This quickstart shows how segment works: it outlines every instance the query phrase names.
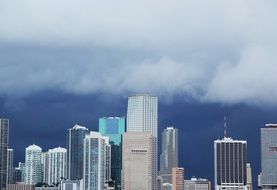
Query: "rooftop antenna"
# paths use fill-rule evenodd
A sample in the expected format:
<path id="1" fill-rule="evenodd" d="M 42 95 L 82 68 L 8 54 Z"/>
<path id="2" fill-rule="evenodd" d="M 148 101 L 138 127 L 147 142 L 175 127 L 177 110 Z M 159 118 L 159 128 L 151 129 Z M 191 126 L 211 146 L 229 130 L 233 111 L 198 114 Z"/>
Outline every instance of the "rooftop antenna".
<path id="1" fill-rule="evenodd" d="M 227 117 L 225 114 L 224 119 L 224 136 L 226 139 L 227 135 Z"/>

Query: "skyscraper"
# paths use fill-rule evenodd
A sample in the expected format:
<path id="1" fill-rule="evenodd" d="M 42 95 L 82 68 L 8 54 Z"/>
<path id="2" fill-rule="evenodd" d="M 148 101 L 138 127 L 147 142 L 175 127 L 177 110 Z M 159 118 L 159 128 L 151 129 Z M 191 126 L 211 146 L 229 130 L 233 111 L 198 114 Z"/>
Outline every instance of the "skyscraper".
<path id="1" fill-rule="evenodd" d="M 157 126 L 158 112 L 158 98 L 156 97 L 145 94 L 146 95 L 140 95 L 132 96 L 128 98 L 127 119 L 127 132 L 147 132 L 151 133 L 154 137 L 157 137 L 158 130 Z"/>
<path id="2" fill-rule="evenodd" d="M 261 182 L 264 189 L 270 189 L 277 188 L 277 124 L 266 124 L 265 128 L 261 128 L 261 162 L 262 174 L 262 178 Z"/>
<path id="3" fill-rule="evenodd" d="M 177 167 L 173 167 L 175 168 L 172 168 L 172 190 L 184 190 L 184 168 Z"/>
<path id="4" fill-rule="evenodd" d="M 157 190 L 157 165 L 156 160 L 157 162 L 156 156 L 157 158 L 156 140 L 157 138 L 153 136 L 149 133 L 139 132 L 128 132 L 123 134 L 123 144 L 122 151 L 123 149 L 122 170 L 122 189 L 125 190 L 137 189 L 150 190 Z"/>
<path id="5" fill-rule="evenodd" d="M 58 148 L 51 149 L 47 152 L 47 156 L 48 170 L 47 175 L 48 175 L 47 179 L 47 183 L 50 185 L 59 183 L 62 178 L 66 178 L 66 165 L 67 155 L 67 151 L 65 148 L 57 147 Z"/>
<path id="6" fill-rule="evenodd" d="M 222 140 L 214 140 L 214 156 L 215 188 L 216 190 L 229 189 L 243 190 L 247 190 L 247 173 L 246 169 L 247 159 L 247 142 L 242 140 L 234 140 L 231 138 L 224 137 Z"/>
<path id="7" fill-rule="evenodd" d="M 111 156 L 112 154 L 111 161 L 111 177 L 115 182 L 115 190 L 120 190 L 121 188 L 121 179 L 122 159 L 122 135 L 125 131 L 125 118 L 123 117 L 104 117 L 99 119 L 99 132 L 104 136 L 108 136 L 109 138 L 109 142 L 111 146 Z"/>
<path id="8" fill-rule="evenodd" d="M 68 162 L 67 171 L 67 177 L 72 180 L 79 180 L 83 178 L 83 168 L 84 140 L 86 134 L 89 134 L 89 130 L 85 127 L 76 124 L 73 128 L 68 129 L 67 134 L 67 152 L 68 150 L 67 159 L 67 164 Z"/>
<path id="9" fill-rule="evenodd" d="M 163 131 L 162 136 L 162 152 L 160 156 L 160 170 L 159 174 L 163 179 L 163 183 L 171 183 L 172 181 L 172 168 L 177 167 L 178 167 L 178 129 L 172 127 L 168 127 Z"/>
<path id="10" fill-rule="evenodd" d="M 13 182 L 13 169 L 14 171 L 13 161 L 14 153 L 13 149 L 8 149 L 8 152 L 7 157 L 8 155 L 7 164 L 7 184 L 12 184 Z"/>
<path id="11" fill-rule="evenodd" d="M 0 190 L 6 187 L 7 177 L 7 158 L 9 138 L 9 121 L 8 119 L 0 118 Z"/>
<path id="12" fill-rule="evenodd" d="M 42 182 L 42 168 L 41 159 L 42 149 L 38 146 L 33 144 L 27 147 L 25 153 L 25 173 L 26 171 L 25 178 L 25 183 L 28 184 L 34 184 L 34 185 L 40 182 Z"/>
<path id="13" fill-rule="evenodd" d="M 84 141 L 84 189 L 87 190 L 100 190 L 104 189 L 104 185 L 106 180 L 108 180 L 109 176 L 107 176 L 107 170 L 110 170 L 110 166 L 108 163 L 111 161 L 106 159 L 110 159 L 110 152 L 107 150 L 110 150 L 109 139 L 108 137 L 103 137 L 100 133 L 91 131 L 90 134 L 86 135 Z"/>
<path id="14" fill-rule="evenodd" d="M 253 190 L 252 177 L 252 171 L 250 163 L 247 163 L 247 168 L 246 166 L 247 174 L 247 184 L 248 190 Z"/>

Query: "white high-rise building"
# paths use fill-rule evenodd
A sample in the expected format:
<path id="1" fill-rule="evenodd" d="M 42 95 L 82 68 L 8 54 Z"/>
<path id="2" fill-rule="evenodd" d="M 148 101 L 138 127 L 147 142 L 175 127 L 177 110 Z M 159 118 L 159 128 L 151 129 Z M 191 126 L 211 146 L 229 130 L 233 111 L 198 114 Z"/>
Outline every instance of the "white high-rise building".
<path id="1" fill-rule="evenodd" d="M 95 190 L 99 189 L 100 190 L 104 189 L 105 182 L 109 181 L 110 179 L 110 171 L 111 167 L 110 162 L 111 155 L 110 149 L 109 138 L 101 135 L 100 133 L 91 131 L 90 134 L 86 135 L 84 141 L 84 170 L 83 168 L 84 174 L 84 189 L 87 190 Z"/>
<path id="2" fill-rule="evenodd" d="M 43 175 L 42 179 L 42 182 L 47 183 L 48 183 L 48 156 L 47 152 L 42 152 L 41 158 L 42 170 L 42 177 Z"/>
<path id="3" fill-rule="evenodd" d="M 36 184 L 40 182 L 42 182 L 42 166 L 41 161 L 42 149 L 38 146 L 33 144 L 33 145 L 28 146 L 25 151 L 25 183 L 28 184 Z"/>
<path id="4" fill-rule="evenodd" d="M 253 190 L 252 177 L 252 171 L 250 163 L 247 163 L 247 168 L 246 166 L 247 174 L 247 186 L 248 190 Z"/>
<path id="5" fill-rule="evenodd" d="M 48 165 L 47 170 L 48 168 L 47 175 L 48 173 L 47 181 L 48 185 L 60 183 L 60 180 L 67 177 L 66 176 L 67 171 L 66 169 L 67 151 L 65 148 L 57 147 L 58 148 L 50 149 L 47 153 L 47 160 Z"/>
<path id="6" fill-rule="evenodd" d="M 147 132 L 151 133 L 154 137 L 157 137 L 158 130 L 157 125 L 158 115 L 158 98 L 154 96 L 146 95 L 148 94 L 144 94 L 142 95 L 138 95 L 132 96 L 128 98 L 127 119 L 127 132 Z"/>
<path id="7" fill-rule="evenodd" d="M 122 150 L 123 154 L 122 161 L 122 190 L 142 189 L 145 190 L 157 190 L 157 165 L 156 160 L 157 162 L 156 156 L 157 158 L 156 140 L 157 138 L 153 136 L 149 133 L 137 132 L 128 132 L 123 135 L 123 145 Z"/>

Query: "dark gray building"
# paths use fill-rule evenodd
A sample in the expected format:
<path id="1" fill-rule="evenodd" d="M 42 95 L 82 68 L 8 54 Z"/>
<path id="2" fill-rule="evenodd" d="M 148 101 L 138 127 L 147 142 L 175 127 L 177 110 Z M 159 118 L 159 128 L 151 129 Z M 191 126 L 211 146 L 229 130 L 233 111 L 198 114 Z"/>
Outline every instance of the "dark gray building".
<path id="1" fill-rule="evenodd" d="M 171 183 L 172 181 L 172 168 L 178 167 L 178 129 L 172 127 L 168 127 L 163 131 L 162 136 L 162 152 L 160 156 L 160 170 L 159 174 L 163 179 L 163 183 Z"/>
<path id="2" fill-rule="evenodd" d="M 214 161 L 215 183 L 215 190 L 228 189 L 247 190 L 247 172 L 246 168 L 247 162 L 247 142 L 242 140 L 234 140 L 231 138 L 227 138 L 225 136 L 222 140 L 218 140 L 214 141 Z"/>
<path id="3" fill-rule="evenodd" d="M 83 178 L 83 165 L 84 145 L 84 139 L 86 134 L 89 134 L 89 130 L 85 127 L 78 125 L 76 125 L 72 128 L 68 129 L 67 134 L 67 148 L 68 152 L 67 157 L 67 165 L 68 163 L 67 172 L 67 177 L 71 180 L 79 180 Z"/>
<path id="4" fill-rule="evenodd" d="M 262 177 L 261 182 L 263 189 L 277 189 L 277 124 L 266 124 L 266 128 L 261 128 L 261 159 Z"/>
<path id="5" fill-rule="evenodd" d="M 13 182 L 13 172 L 14 168 L 13 163 L 14 152 L 13 149 L 8 149 L 8 151 L 7 158 L 8 156 L 7 163 L 7 184 L 12 184 Z"/>
<path id="6" fill-rule="evenodd" d="M 9 120 L 7 119 L 0 118 L 0 189 L 6 188 L 7 178 L 7 160 L 8 156 L 7 155 L 8 151 L 9 133 Z"/>

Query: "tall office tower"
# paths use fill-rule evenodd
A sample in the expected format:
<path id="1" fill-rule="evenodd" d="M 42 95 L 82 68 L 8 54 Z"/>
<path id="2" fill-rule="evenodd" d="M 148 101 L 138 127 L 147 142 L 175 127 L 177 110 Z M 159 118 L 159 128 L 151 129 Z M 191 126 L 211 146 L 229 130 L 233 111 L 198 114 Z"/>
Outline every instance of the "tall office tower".
<path id="1" fill-rule="evenodd" d="M 253 190 L 252 177 L 252 171 L 250 163 L 247 163 L 246 169 L 247 173 L 247 186 L 248 190 Z"/>
<path id="2" fill-rule="evenodd" d="M 199 179 L 194 177 L 189 180 L 184 180 L 184 190 L 211 190 L 211 182 L 209 180 L 205 179 Z"/>
<path id="3" fill-rule="evenodd" d="M 147 190 L 157 190 L 157 166 L 156 159 L 157 155 L 156 142 L 157 138 L 153 136 L 149 133 L 139 132 L 128 132 L 123 134 L 123 145 L 122 150 L 123 154 L 122 161 L 122 190 L 140 189 Z"/>
<path id="4" fill-rule="evenodd" d="M 184 168 L 176 167 L 174 168 L 172 168 L 172 190 L 184 190 Z"/>
<path id="5" fill-rule="evenodd" d="M 215 183 L 215 189 L 218 190 L 226 189 L 247 190 L 247 173 L 246 169 L 247 157 L 247 142 L 242 140 L 234 140 L 231 138 L 224 137 L 222 140 L 214 140 L 214 161 Z"/>
<path id="6" fill-rule="evenodd" d="M 7 169 L 8 153 L 9 135 L 9 121 L 8 119 L 0 118 L 0 190 L 5 188 L 6 187 L 7 179 Z"/>
<path id="7" fill-rule="evenodd" d="M 105 159 L 110 159 L 110 152 L 106 150 L 110 149 L 109 140 L 109 138 L 107 137 L 102 136 L 100 133 L 91 131 L 90 134 L 85 136 L 84 143 L 84 189 L 87 190 L 100 190 L 104 189 L 104 185 L 107 177 L 107 169 L 111 169 L 109 165 L 106 164 L 111 162 Z"/>
<path id="8" fill-rule="evenodd" d="M 38 146 L 33 144 L 27 147 L 25 153 L 25 168 L 26 166 L 25 173 L 25 184 L 36 184 L 40 182 L 42 182 L 42 168 L 41 159 L 42 149 Z"/>
<path id="9" fill-rule="evenodd" d="M 7 176 L 7 157 L 9 138 L 9 121 L 8 119 L 0 118 L 0 190 L 3 188 L 3 190 L 6 186 Z"/>
<path id="10" fill-rule="evenodd" d="M 60 183 L 60 180 L 64 178 L 66 178 L 66 165 L 67 155 L 67 151 L 65 148 L 57 147 L 58 148 L 50 149 L 47 153 L 47 162 L 48 168 L 47 175 L 48 175 L 47 179 L 47 183 L 50 185 Z"/>
<path id="11" fill-rule="evenodd" d="M 160 156 L 160 170 L 159 175 L 163 178 L 163 182 L 166 183 L 172 183 L 172 168 L 177 167 L 178 167 L 178 129 L 172 127 L 168 127 L 163 131 L 162 136 L 162 152 Z"/>
<path id="12" fill-rule="evenodd" d="M 14 171 L 13 161 L 14 153 L 13 149 L 8 149 L 8 152 L 7 157 L 8 155 L 7 164 L 7 184 L 12 184 L 13 182 L 13 169 Z"/>
<path id="13" fill-rule="evenodd" d="M 115 182 L 115 190 L 120 190 L 121 188 L 121 179 L 122 159 L 122 135 L 125 131 L 125 118 L 123 117 L 104 117 L 99 119 L 99 132 L 104 136 L 110 137 L 109 138 L 110 143 L 111 147 L 111 156 L 112 154 L 111 161 L 111 177 Z"/>
<path id="14" fill-rule="evenodd" d="M 272 189 L 276 188 L 277 190 L 277 124 L 266 124 L 265 128 L 261 128 L 261 162 L 262 174 L 262 178 L 261 182 L 264 189 Z"/>
<path id="15" fill-rule="evenodd" d="M 157 137 L 158 128 L 157 127 L 157 123 L 158 115 L 157 117 L 158 109 L 158 98 L 153 96 L 147 95 L 135 95 L 137 96 L 132 96 L 128 98 L 127 119 L 127 132 L 147 132 L 151 133 L 154 137 Z"/>
<path id="16" fill-rule="evenodd" d="M 89 130 L 85 127 L 76 124 L 73 128 L 68 129 L 67 134 L 67 152 L 68 150 L 67 159 L 67 177 L 72 180 L 79 180 L 83 178 L 83 168 L 84 140 L 86 134 L 89 134 Z"/>

